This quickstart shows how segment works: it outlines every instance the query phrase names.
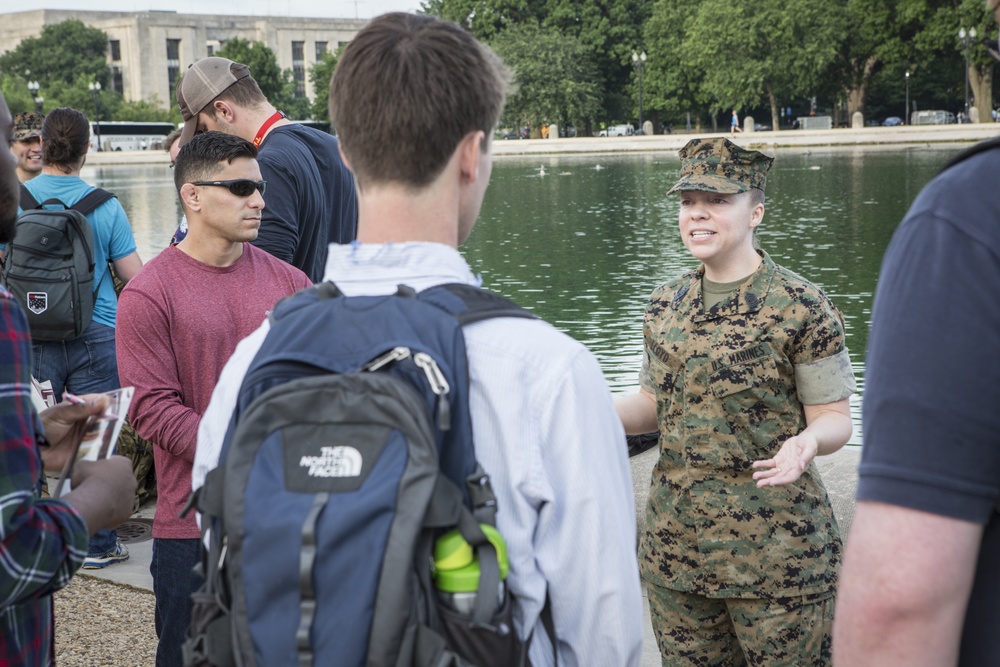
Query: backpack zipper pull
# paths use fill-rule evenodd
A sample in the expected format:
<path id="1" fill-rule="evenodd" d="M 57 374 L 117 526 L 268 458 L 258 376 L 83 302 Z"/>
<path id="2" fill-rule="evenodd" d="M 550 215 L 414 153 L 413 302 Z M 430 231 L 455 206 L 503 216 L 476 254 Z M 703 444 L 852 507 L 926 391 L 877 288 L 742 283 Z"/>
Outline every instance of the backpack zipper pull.
<path id="1" fill-rule="evenodd" d="M 442 372 L 432 357 L 420 351 L 413 356 L 414 363 L 424 371 L 433 393 L 438 396 L 438 420 L 440 429 L 444 431 L 450 429 L 450 404 L 447 397 L 450 387 Z"/>
<path id="2" fill-rule="evenodd" d="M 370 371 L 375 371 L 383 367 L 392 362 L 404 359 L 410 356 L 411 352 L 409 348 L 405 347 L 396 347 L 391 350 L 371 361 L 363 367 L 363 370 Z"/>

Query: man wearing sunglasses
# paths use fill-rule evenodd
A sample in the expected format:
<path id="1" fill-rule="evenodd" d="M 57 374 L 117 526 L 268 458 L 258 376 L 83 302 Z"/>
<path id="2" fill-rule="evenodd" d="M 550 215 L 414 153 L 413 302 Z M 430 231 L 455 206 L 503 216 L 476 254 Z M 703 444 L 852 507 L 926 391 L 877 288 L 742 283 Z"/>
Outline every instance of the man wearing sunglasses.
<path id="1" fill-rule="evenodd" d="M 182 147 L 199 131 L 215 130 L 242 137 L 260 150 L 259 166 L 271 188 L 259 235 L 254 245 L 301 269 L 314 281 L 321 280 L 325 267 L 329 243 L 349 243 L 355 239 L 357 220 L 357 203 L 353 176 L 340 157 L 337 139 L 324 132 L 290 121 L 267 100 L 246 66 L 224 58 L 208 57 L 193 63 L 177 85 L 176 98 L 185 123 L 179 142 Z"/>
<path id="2" fill-rule="evenodd" d="M 156 631 L 159 638 L 156 665 L 182 665 L 181 650 L 190 616 L 190 596 L 201 582 L 190 572 L 198 560 L 198 529 L 193 515 L 178 517 L 188 497 L 198 425 L 223 366 L 240 340 L 255 330 L 278 300 L 312 284 L 304 273 L 250 244 L 258 236 L 267 188 L 256 160 L 257 151 L 250 142 L 230 134 L 207 131 L 180 148 L 173 175 L 188 222 L 188 233 L 180 243 L 167 247 L 128 284 L 120 297 L 117 353 L 122 385 L 136 387 L 128 417 L 139 435 L 153 442 L 158 484 L 158 506 L 153 528 L 153 555 L 150 569 L 154 581 Z"/>

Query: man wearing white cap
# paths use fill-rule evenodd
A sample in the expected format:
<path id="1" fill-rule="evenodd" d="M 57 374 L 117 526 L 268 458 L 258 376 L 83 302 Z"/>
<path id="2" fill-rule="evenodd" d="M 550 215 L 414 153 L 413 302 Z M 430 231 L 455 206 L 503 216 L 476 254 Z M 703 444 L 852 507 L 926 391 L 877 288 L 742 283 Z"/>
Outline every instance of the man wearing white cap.
<path id="1" fill-rule="evenodd" d="M 325 133 L 290 121 L 267 100 L 246 66 L 221 57 L 208 57 L 191 65 L 177 86 L 176 96 L 185 124 L 178 143 L 183 146 L 199 131 L 214 130 L 242 137 L 259 149 L 258 161 L 263 178 L 268 184 L 268 197 L 256 246 L 304 271 L 315 282 L 323 279 L 328 243 L 347 243 L 355 239 L 357 220 L 357 203 L 353 176 L 340 157 L 337 139 Z"/>

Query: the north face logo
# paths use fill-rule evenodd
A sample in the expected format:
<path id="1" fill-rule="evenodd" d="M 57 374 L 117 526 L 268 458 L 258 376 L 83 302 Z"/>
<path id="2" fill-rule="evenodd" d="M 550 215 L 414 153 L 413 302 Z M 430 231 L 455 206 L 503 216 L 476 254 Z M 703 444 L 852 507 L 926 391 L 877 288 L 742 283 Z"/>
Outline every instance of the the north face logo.
<path id="1" fill-rule="evenodd" d="M 322 447 L 320 456 L 302 456 L 299 464 L 301 468 L 307 468 L 309 477 L 356 477 L 360 475 L 363 461 L 361 453 L 357 449 L 347 446 L 337 446 L 333 447 Z"/>
<path id="2" fill-rule="evenodd" d="M 27 306 L 30 311 L 35 314 L 40 314 L 46 311 L 48 306 L 46 292 L 27 292 L 26 296 L 27 300 Z"/>

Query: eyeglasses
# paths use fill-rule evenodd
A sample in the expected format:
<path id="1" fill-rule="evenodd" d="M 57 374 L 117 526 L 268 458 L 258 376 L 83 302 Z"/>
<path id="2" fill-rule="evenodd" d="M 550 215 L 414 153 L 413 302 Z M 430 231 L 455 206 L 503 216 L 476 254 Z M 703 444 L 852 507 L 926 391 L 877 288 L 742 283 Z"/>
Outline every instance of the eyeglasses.
<path id="1" fill-rule="evenodd" d="M 213 186 L 226 187 L 234 195 L 240 197 L 250 197 L 256 189 L 262 196 L 266 188 L 266 181 L 255 181 L 248 179 L 233 179 L 231 180 L 192 182 L 192 185 L 201 186 Z"/>

